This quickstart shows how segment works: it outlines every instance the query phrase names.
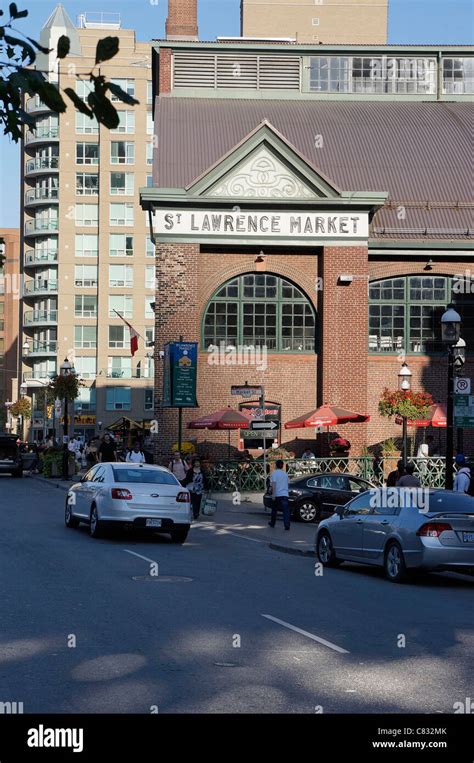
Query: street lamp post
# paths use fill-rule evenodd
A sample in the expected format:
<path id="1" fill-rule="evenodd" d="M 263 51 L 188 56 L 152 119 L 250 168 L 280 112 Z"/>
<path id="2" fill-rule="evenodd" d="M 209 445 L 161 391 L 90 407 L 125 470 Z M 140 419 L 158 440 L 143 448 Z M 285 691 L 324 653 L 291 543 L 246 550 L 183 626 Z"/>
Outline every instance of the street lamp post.
<path id="1" fill-rule="evenodd" d="M 441 319 L 442 342 L 448 347 L 448 374 L 447 407 L 446 448 L 446 466 L 445 489 L 452 490 L 453 486 L 454 464 L 453 466 L 454 452 L 454 380 L 456 365 L 460 365 L 456 362 L 456 358 L 462 357 L 462 345 L 458 346 L 460 338 L 461 317 L 450 304 Z M 459 350 L 457 354 L 456 350 L 457 345 Z"/>
<path id="2" fill-rule="evenodd" d="M 66 394 L 64 400 L 64 443 L 62 444 L 67 444 L 68 440 L 68 399 Z M 66 377 L 73 373 L 73 366 L 66 357 L 63 362 L 60 366 L 60 376 Z M 67 479 L 69 475 L 68 472 L 68 458 L 63 457 L 63 479 Z"/>
<path id="3" fill-rule="evenodd" d="M 410 391 L 412 374 L 406 362 L 404 362 L 398 374 L 400 390 L 407 394 Z M 402 415 L 403 431 L 402 437 L 403 441 L 403 454 L 402 456 L 404 469 L 406 468 L 407 462 L 407 417 Z"/>

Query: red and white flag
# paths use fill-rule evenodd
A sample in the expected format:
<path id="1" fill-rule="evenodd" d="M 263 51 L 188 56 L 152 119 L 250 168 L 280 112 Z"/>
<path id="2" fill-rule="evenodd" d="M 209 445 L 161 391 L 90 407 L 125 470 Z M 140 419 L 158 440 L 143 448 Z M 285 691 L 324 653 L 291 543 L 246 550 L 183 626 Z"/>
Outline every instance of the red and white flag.
<path id="1" fill-rule="evenodd" d="M 138 350 L 138 337 L 142 338 L 140 334 L 125 320 L 121 314 L 114 310 L 114 311 L 123 322 L 128 326 L 130 333 L 130 349 L 132 358 Z"/>

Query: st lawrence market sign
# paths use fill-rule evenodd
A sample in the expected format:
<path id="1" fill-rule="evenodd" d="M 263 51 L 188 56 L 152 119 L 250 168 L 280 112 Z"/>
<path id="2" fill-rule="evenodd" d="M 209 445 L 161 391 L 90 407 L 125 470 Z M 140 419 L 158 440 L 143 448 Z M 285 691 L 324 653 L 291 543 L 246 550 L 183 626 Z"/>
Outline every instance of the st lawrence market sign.
<path id="1" fill-rule="evenodd" d="M 198 211 L 182 210 L 157 210 L 154 214 L 154 223 L 155 235 L 161 239 L 185 239 L 190 238 L 211 239 L 219 237 L 241 239 L 264 238 L 304 242 L 339 239 L 344 240 L 358 240 L 367 239 L 369 234 L 367 213 L 350 212 L 343 214 L 338 212 L 278 211 L 227 211 L 206 209 Z"/>

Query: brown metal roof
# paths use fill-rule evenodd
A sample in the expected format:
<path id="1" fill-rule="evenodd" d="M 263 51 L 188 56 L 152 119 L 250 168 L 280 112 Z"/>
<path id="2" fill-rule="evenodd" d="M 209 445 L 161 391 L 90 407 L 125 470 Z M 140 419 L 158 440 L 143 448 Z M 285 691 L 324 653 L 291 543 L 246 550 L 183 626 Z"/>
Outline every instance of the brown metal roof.
<path id="1" fill-rule="evenodd" d="M 474 177 L 472 129 L 473 106 L 469 103 L 451 102 L 364 102 L 247 100 L 237 99 L 199 99 L 162 97 L 158 99 L 156 130 L 159 136 L 155 183 L 162 187 L 186 187 L 266 119 L 312 164 L 344 191 L 388 191 L 391 202 L 445 202 L 442 206 L 425 209 L 407 207 L 405 219 L 399 217 L 396 209 L 383 209 L 374 222 L 375 227 L 420 229 L 437 236 L 445 229 L 449 238 L 466 236 L 467 229 L 473 230 L 472 208 L 455 209 L 457 202 L 472 202 Z"/>

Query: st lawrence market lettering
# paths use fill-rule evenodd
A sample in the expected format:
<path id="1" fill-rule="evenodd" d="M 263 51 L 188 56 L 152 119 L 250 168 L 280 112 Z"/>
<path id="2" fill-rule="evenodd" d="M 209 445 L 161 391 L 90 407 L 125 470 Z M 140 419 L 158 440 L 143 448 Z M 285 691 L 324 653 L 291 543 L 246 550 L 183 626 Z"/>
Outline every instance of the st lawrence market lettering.
<path id="1" fill-rule="evenodd" d="M 283 212 L 279 213 L 231 212 L 193 212 L 182 211 L 178 212 L 157 212 L 155 216 L 156 234 L 183 235 L 217 235 L 250 236 L 254 235 L 304 237 L 336 237 L 359 238 L 367 236 L 368 219 L 366 214 L 336 214 L 332 213 L 316 214 Z"/>

